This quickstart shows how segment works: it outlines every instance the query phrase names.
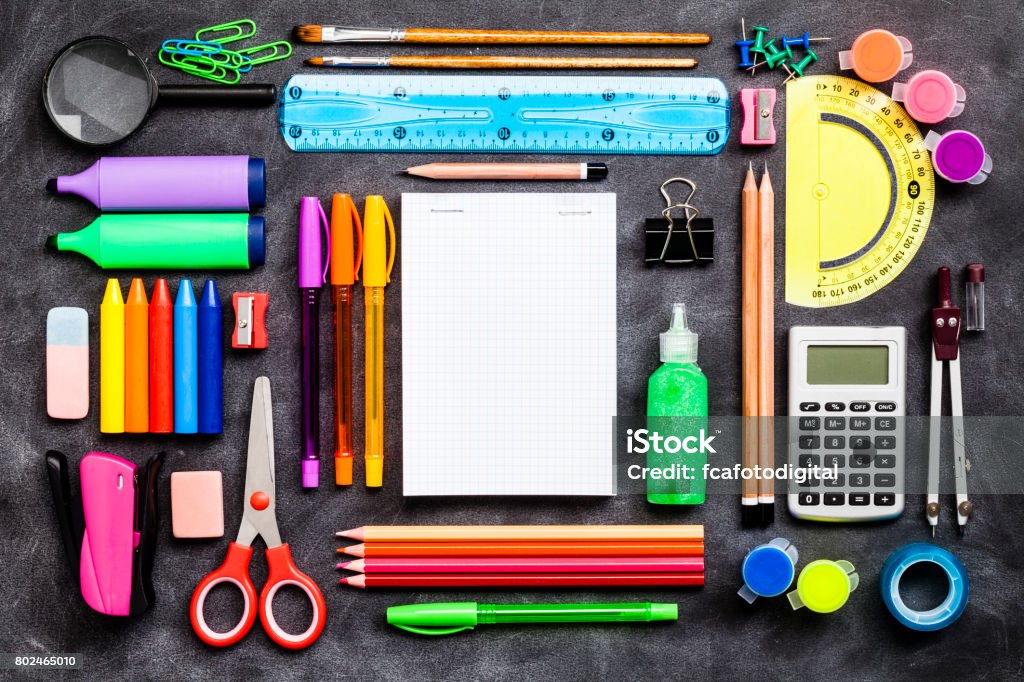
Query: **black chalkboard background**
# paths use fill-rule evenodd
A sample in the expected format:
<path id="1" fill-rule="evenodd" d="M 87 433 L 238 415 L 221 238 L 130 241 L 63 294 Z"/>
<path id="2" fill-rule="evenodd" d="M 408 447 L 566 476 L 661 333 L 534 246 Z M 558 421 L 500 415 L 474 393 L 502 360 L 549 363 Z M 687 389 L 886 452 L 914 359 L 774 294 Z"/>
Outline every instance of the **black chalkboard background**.
<path id="1" fill-rule="evenodd" d="M 913 40 L 916 68 L 940 68 L 968 89 L 967 111 L 939 129 L 962 127 L 980 133 L 996 163 L 993 175 L 982 187 L 940 186 L 931 231 L 913 263 L 895 283 L 862 303 L 819 312 L 782 304 L 784 212 L 784 100 L 776 109 L 780 142 L 769 151 L 751 152 L 738 146 L 739 104 L 733 107 L 734 138 L 716 158 L 608 157 L 612 176 L 601 185 L 473 185 L 483 191 L 616 191 L 619 203 L 619 413 L 632 416 L 644 410 L 646 378 L 658 363 L 656 334 L 665 328 L 673 300 L 686 300 L 701 341 L 701 363 L 710 380 L 713 414 L 739 413 L 739 190 L 748 160 L 769 161 L 777 194 L 777 377 L 786 377 L 785 331 L 794 324 L 899 324 L 909 328 L 909 413 L 927 414 L 928 316 L 935 267 L 984 261 L 988 275 L 988 331 L 963 340 L 964 404 L 970 415 L 1024 415 L 1019 354 L 1021 270 L 1019 156 L 1022 5 L 1018 2 L 632 2 L 327 2 L 9 2 L 0 5 L 0 232 L 5 263 L 0 274 L 3 473 L 0 477 L 0 525 L 5 573 L 0 589 L 0 651 L 24 653 L 81 652 L 87 672 L 102 677 L 436 679 L 757 679 L 830 676 L 847 679 L 1020 677 L 1024 662 L 1022 499 L 1004 496 L 979 498 L 968 536 L 957 537 L 948 499 L 936 543 L 955 551 L 971 572 L 972 599 L 960 622 L 934 635 L 906 631 L 888 615 L 878 595 L 878 575 L 886 555 L 909 541 L 928 539 L 920 497 L 911 498 L 901 520 L 875 527 L 798 524 L 782 513 L 771 531 L 741 530 L 735 497 L 716 497 L 699 509 L 653 509 L 634 495 L 610 499 L 403 499 L 401 495 L 400 274 L 388 291 L 387 468 L 383 491 L 325 489 L 300 493 L 298 475 L 299 383 L 295 246 L 298 199 L 303 195 L 383 193 L 397 213 L 401 191 L 464 191 L 467 186 L 402 179 L 391 172 L 426 157 L 291 154 L 278 136 L 274 111 L 162 110 L 137 135 L 107 153 L 122 155 L 243 153 L 266 158 L 268 169 L 268 262 L 262 269 L 218 276 L 222 297 L 239 290 L 271 291 L 270 351 L 228 354 L 225 371 L 226 432 L 216 439 L 99 436 L 95 408 L 83 423 L 58 423 L 45 416 L 43 351 L 46 310 L 57 305 L 81 305 L 91 312 L 94 378 L 98 364 L 98 307 L 106 275 L 83 259 L 43 254 L 44 236 L 84 225 L 96 212 L 86 202 L 46 194 L 46 179 L 84 169 L 99 156 L 60 137 L 45 115 L 39 89 L 47 61 L 66 42 L 91 33 L 117 36 L 149 55 L 159 79 L 170 84 L 188 78 L 155 63 L 160 41 L 241 16 L 254 18 L 265 41 L 284 38 L 295 23 L 320 22 L 359 25 L 698 31 L 714 35 L 712 46 L 692 49 L 508 48 L 507 53 L 694 55 L 702 61 L 694 75 L 723 77 L 732 93 L 751 85 L 779 87 L 778 72 L 750 78 L 735 68 L 740 15 L 780 32 L 831 36 L 815 73 L 835 72 L 837 52 L 863 30 L 881 25 Z M 243 643 L 229 650 L 209 650 L 192 633 L 185 608 L 198 579 L 222 560 L 227 540 L 178 542 L 171 538 L 166 477 L 155 575 L 159 603 L 132 622 L 104 620 L 84 606 L 61 550 L 43 468 L 43 451 L 58 447 L 76 460 L 89 449 L 112 451 L 139 462 L 161 448 L 168 452 L 166 471 L 216 469 L 224 471 L 226 528 L 233 534 L 239 520 L 248 414 L 253 379 L 262 373 L 272 377 L 276 421 L 280 528 L 298 563 L 323 586 L 329 609 L 328 627 L 315 647 L 297 654 L 277 649 L 257 627 Z M 335 530 L 370 523 L 669 523 L 704 523 L 707 530 L 707 586 L 700 590 L 650 590 L 597 593 L 364 592 L 335 586 Z M 462 599 L 485 601 L 679 601 L 680 622 L 669 625 L 494 627 L 433 641 L 397 632 L 384 623 L 384 609 L 391 604 Z M 827 616 L 791 611 L 784 599 L 763 600 L 750 608 L 735 595 L 744 552 L 778 534 L 795 541 L 803 559 L 847 558 L 859 567 L 862 584 L 843 611 Z M 715 264 L 705 268 L 644 269 L 640 226 L 662 210 L 659 183 L 679 174 L 697 182 L 696 204 L 717 223 Z M 492 49 L 358 46 L 297 48 L 293 59 L 259 67 L 246 80 L 283 83 L 308 55 L 343 54 L 499 52 Z M 329 443 L 330 367 L 327 342 L 323 343 L 322 436 Z M 294 628 L 303 614 L 297 600 L 283 599 L 278 609 Z M 211 618 L 225 626 L 230 609 L 227 598 L 211 604 Z M 260 548 L 253 563 L 257 586 L 266 576 Z M 778 381 L 777 403 L 785 406 L 785 381 Z M 361 381 L 362 351 L 356 358 L 357 387 Z"/>

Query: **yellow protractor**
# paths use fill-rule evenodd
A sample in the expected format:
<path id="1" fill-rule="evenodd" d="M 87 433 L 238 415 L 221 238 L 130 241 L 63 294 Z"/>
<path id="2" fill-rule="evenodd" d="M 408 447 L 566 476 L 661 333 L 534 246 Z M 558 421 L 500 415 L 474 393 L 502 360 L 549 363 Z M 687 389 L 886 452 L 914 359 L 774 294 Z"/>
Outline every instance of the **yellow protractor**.
<path id="1" fill-rule="evenodd" d="M 810 307 L 838 306 L 861 300 L 893 281 L 905 269 L 920 247 L 930 224 L 934 203 L 934 175 L 930 156 L 919 129 L 903 108 L 878 90 L 854 79 L 823 74 L 791 80 L 786 90 L 787 139 L 785 299 L 791 304 Z"/>

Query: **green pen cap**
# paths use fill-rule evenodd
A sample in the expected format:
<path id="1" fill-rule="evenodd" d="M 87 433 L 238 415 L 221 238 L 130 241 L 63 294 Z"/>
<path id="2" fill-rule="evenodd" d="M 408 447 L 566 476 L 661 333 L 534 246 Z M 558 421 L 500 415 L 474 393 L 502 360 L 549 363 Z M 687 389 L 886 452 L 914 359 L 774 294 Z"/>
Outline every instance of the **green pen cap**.
<path id="1" fill-rule="evenodd" d="M 47 241 L 48 250 L 71 251 L 84 255 L 102 268 L 221 269 L 246 269 L 263 264 L 265 257 L 264 221 L 262 217 L 239 213 L 191 214 L 103 214 L 79 231 L 51 236 Z"/>
<path id="2" fill-rule="evenodd" d="M 473 602 L 450 602 L 444 603 L 414 604 L 387 608 L 387 622 L 412 633 L 428 635 L 444 635 L 472 629 L 478 624 L 585 622 L 636 622 L 673 621 L 678 619 L 678 604 L 665 603 L 558 604 L 480 604 Z"/>

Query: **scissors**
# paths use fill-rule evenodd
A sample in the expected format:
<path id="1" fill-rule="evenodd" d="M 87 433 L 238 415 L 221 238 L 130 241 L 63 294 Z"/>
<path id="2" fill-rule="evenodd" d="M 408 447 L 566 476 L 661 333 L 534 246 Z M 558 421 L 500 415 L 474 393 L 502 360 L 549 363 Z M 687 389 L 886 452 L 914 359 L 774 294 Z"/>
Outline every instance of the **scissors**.
<path id="1" fill-rule="evenodd" d="M 249 566 L 253 551 L 252 545 L 257 536 L 262 536 L 266 545 L 266 557 L 269 568 L 268 579 L 259 596 L 258 610 L 264 630 L 276 644 L 291 649 L 300 649 L 309 646 L 320 636 L 326 621 L 326 606 L 322 593 L 314 581 L 295 566 L 288 544 L 282 543 L 276 519 L 275 466 L 270 385 L 268 377 L 258 377 L 255 382 L 250 421 L 243 516 L 236 540 L 229 545 L 224 563 L 200 581 L 192 596 L 190 614 L 193 630 L 208 645 L 222 647 L 233 645 L 244 637 L 255 623 L 257 593 L 249 574 Z M 215 632 L 206 622 L 203 611 L 206 598 L 214 586 L 228 582 L 241 590 L 244 600 L 243 614 L 237 625 L 227 632 Z M 288 585 L 300 588 L 310 600 L 312 607 L 312 622 L 306 631 L 296 635 L 286 632 L 276 622 L 271 605 L 279 589 Z"/>

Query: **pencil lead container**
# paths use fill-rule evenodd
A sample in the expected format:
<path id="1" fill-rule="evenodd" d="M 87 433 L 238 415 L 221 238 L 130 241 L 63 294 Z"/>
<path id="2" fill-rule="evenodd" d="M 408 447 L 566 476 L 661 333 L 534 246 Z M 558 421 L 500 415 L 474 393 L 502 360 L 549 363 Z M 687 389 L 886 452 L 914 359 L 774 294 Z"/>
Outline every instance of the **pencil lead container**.
<path id="1" fill-rule="evenodd" d="M 744 583 L 737 594 L 751 604 L 759 597 L 775 597 L 784 593 L 791 586 L 795 573 L 795 566 L 798 560 L 798 550 L 786 538 L 775 538 L 769 542 L 755 547 L 746 555 L 741 569 Z"/>
<path id="2" fill-rule="evenodd" d="M 836 611 L 842 607 L 859 584 L 859 577 L 853 564 L 847 561 L 816 560 L 807 565 L 801 572 L 797 582 L 797 588 L 786 595 L 794 611 L 805 607 L 817 613 L 830 613 Z"/>
<path id="3" fill-rule="evenodd" d="M 965 329 L 969 331 L 983 331 L 985 327 L 984 264 L 975 263 L 967 265 L 966 272 L 966 290 L 964 312 L 964 321 Z"/>

